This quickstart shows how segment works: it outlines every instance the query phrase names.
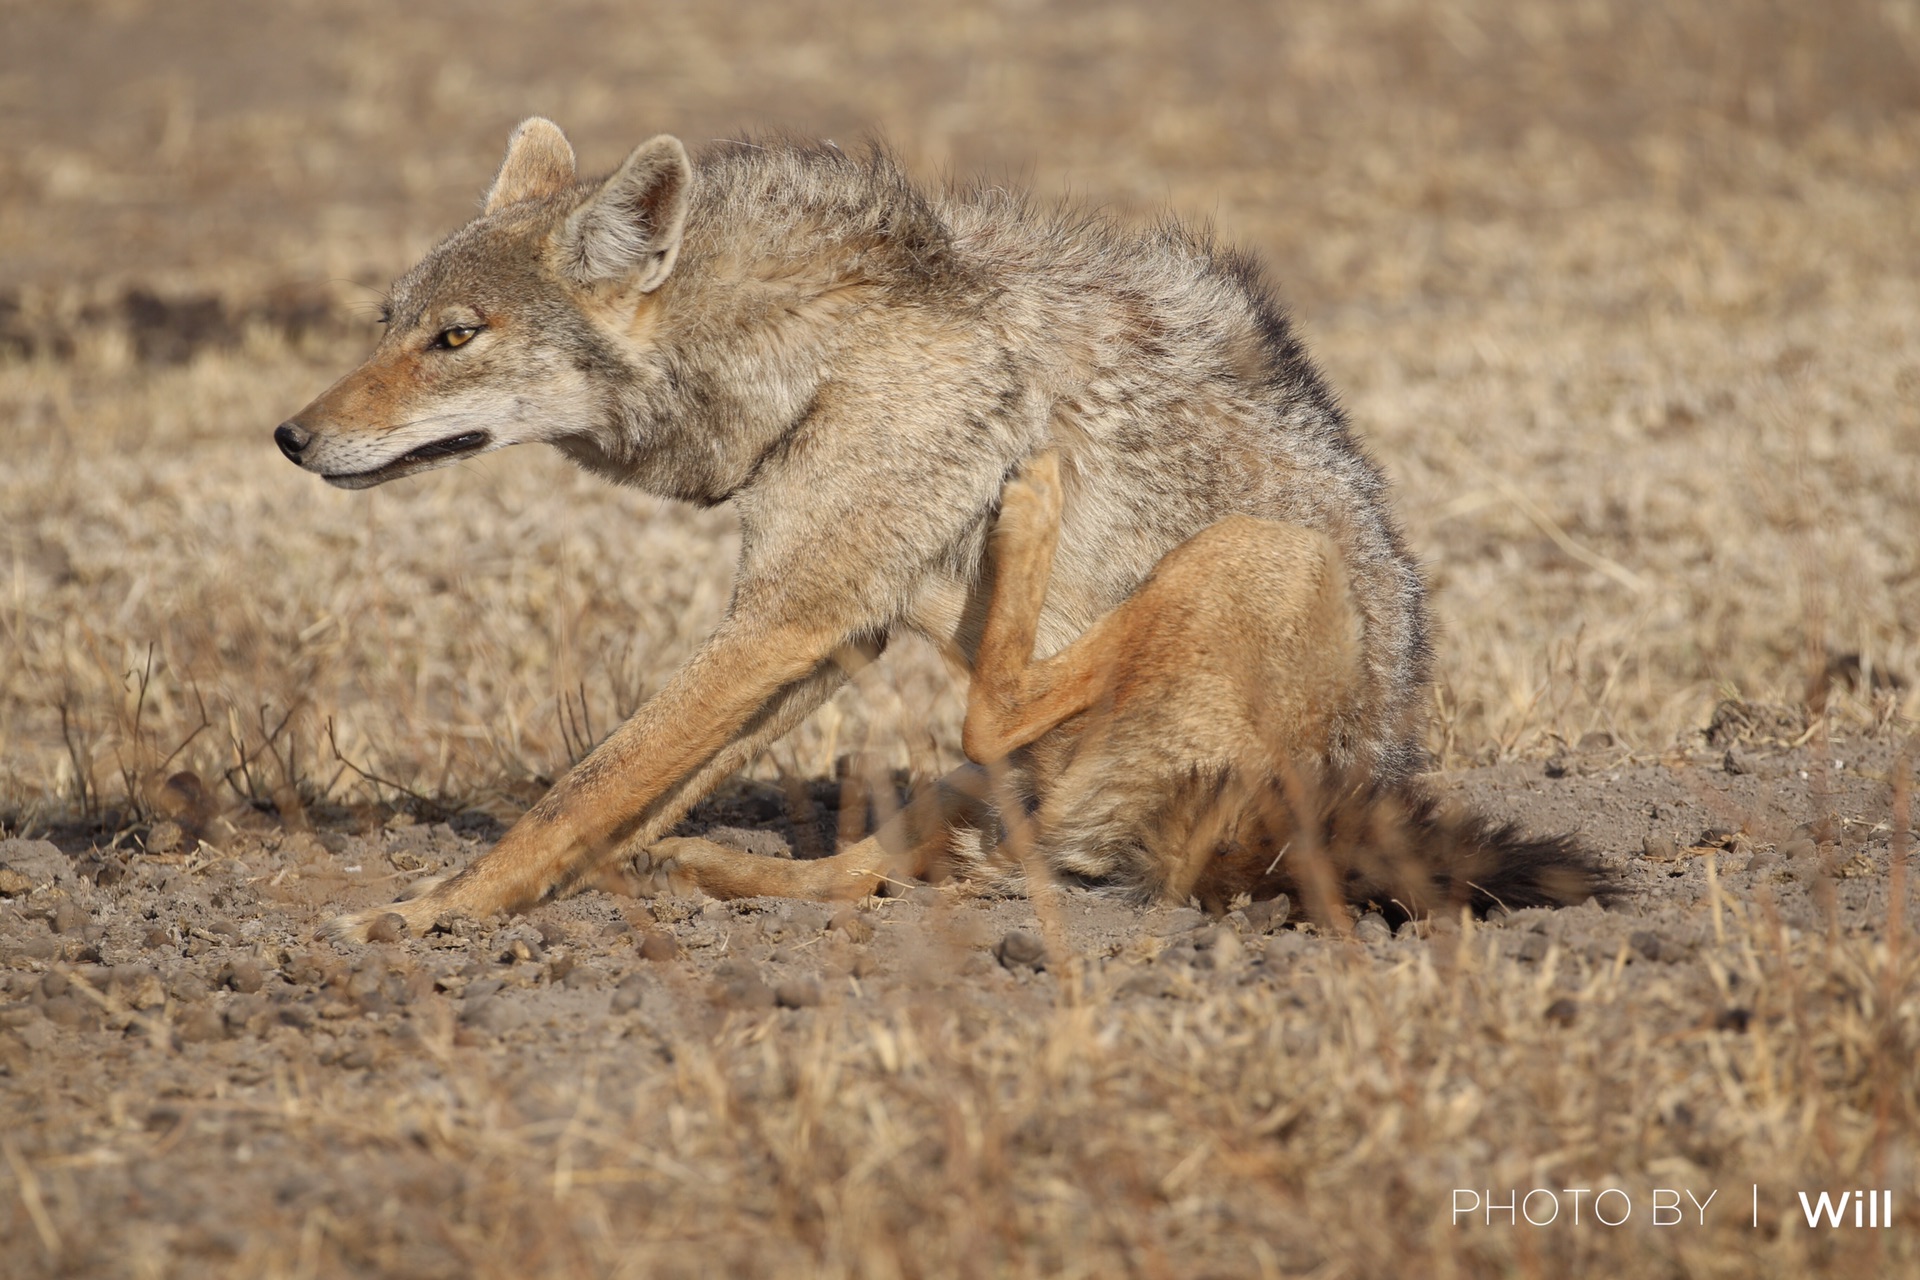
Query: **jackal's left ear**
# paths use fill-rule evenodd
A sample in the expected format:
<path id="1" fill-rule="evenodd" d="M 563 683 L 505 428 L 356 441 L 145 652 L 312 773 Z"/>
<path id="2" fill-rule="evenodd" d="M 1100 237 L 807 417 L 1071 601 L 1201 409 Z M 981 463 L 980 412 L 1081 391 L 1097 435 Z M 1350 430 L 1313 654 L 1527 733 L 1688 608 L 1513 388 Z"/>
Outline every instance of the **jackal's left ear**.
<path id="1" fill-rule="evenodd" d="M 491 214 L 500 208 L 525 200 L 542 198 L 555 194 L 573 182 L 576 174 L 575 154 L 562 131 L 552 121 L 536 116 L 523 121 L 510 136 L 507 154 L 484 203 L 484 213 Z"/>
<path id="2" fill-rule="evenodd" d="M 678 139 L 664 134 L 638 146 L 621 166 L 585 203 L 573 212 L 557 234 L 556 245 L 562 270 L 579 284 L 624 282 L 644 293 L 658 288 L 670 275 L 679 250 L 690 198 L 693 171 L 685 149 Z"/>

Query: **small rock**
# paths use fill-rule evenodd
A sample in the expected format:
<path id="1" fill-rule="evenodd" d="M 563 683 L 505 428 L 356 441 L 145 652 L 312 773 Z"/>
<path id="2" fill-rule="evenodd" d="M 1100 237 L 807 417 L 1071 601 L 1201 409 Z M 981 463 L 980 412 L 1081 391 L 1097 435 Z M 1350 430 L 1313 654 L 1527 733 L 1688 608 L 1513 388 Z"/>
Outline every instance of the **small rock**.
<path id="1" fill-rule="evenodd" d="M 31 880 L 23 873 L 9 866 L 0 865 L 0 897 L 12 897 L 23 896 L 31 892 L 33 885 Z"/>
<path id="2" fill-rule="evenodd" d="M 496 1035 L 504 1034 L 522 1025 L 526 1014 L 517 1005 L 493 996 L 483 996 L 478 998 L 469 997 L 463 1001 L 459 1017 L 461 1025 Z"/>
<path id="3" fill-rule="evenodd" d="M 563 945 L 568 941 L 568 933 L 563 925 L 554 921 L 542 921 L 535 928 L 543 946 L 552 947 Z"/>
<path id="4" fill-rule="evenodd" d="M 396 942 L 408 936 L 408 930 L 405 918 L 396 912 L 386 912 L 375 918 L 368 927 L 367 938 L 370 943 L 389 943 Z"/>
<path id="5" fill-rule="evenodd" d="M 0 1031 L 0 1075 L 10 1075 L 17 1074 L 24 1070 L 30 1054 L 26 1041 L 21 1037 L 11 1032 Z"/>
<path id="6" fill-rule="evenodd" d="M 1595 730 L 1582 734 L 1577 743 L 1577 749 L 1584 752 L 1597 751 L 1611 748 L 1616 744 L 1612 734 L 1603 730 Z"/>
<path id="7" fill-rule="evenodd" d="M 1685 958 L 1686 949 L 1654 931 L 1636 931 L 1629 936 L 1629 945 L 1647 960 L 1666 963 L 1673 963 Z"/>
<path id="8" fill-rule="evenodd" d="M 220 979 L 221 983 L 236 992 L 251 994 L 259 992 L 264 984 L 264 975 L 261 965 L 253 958 L 243 957 L 232 962 L 223 970 Z"/>
<path id="9" fill-rule="evenodd" d="M 1819 854 L 1818 845 L 1805 834 L 1791 838 L 1778 847 L 1778 853 L 1784 858 L 1795 861 L 1818 858 Z"/>
<path id="10" fill-rule="evenodd" d="M 185 1003 L 194 1003 L 204 1000 L 208 993 L 207 985 L 199 976 L 189 971 L 184 971 L 175 975 L 166 986 L 173 999 Z"/>
<path id="11" fill-rule="evenodd" d="M 1036 934 L 1021 930 L 1013 930 L 1004 935 L 995 948 L 995 956 L 1005 968 L 1012 969 L 1024 967 L 1037 970 L 1046 968 L 1047 953 L 1044 941 Z"/>
<path id="12" fill-rule="evenodd" d="M 1544 1013 L 1545 1020 L 1563 1028 L 1572 1026 L 1578 1017 L 1579 1007 L 1575 1000 L 1562 996 L 1549 1004 Z"/>
<path id="13" fill-rule="evenodd" d="M 710 990 L 713 1003 L 723 1008 L 742 1010 L 762 1010 L 772 1008 L 776 1000 L 775 990 L 756 976 L 740 976 L 721 980 Z"/>
<path id="14" fill-rule="evenodd" d="M 83 931 L 89 920 L 87 913 L 71 900 L 63 900 L 56 905 L 51 916 L 50 924 L 54 933 L 64 935 Z"/>
<path id="15" fill-rule="evenodd" d="M 863 943 L 869 941 L 874 935 L 874 926 L 852 907 L 843 907 L 835 913 L 829 921 L 827 927 L 831 931 L 838 931 L 854 943 Z"/>
<path id="16" fill-rule="evenodd" d="M 563 982 L 575 967 L 574 957 L 569 952 L 556 952 L 550 956 L 546 968 L 549 982 Z"/>
<path id="17" fill-rule="evenodd" d="M 1288 895 L 1280 894 L 1273 898 L 1250 904 L 1245 910 L 1249 925 L 1255 932 L 1268 933 L 1286 924 L 1291 915 L 1291 902 Z"/>
<path id="18" fill-rule="evenodd" d="M 1383 916 L 1377 912 L 1366 912 L 1354 926 L 1354 936 L 1362 942 L 1371 943 L 1390 941 L 1393 935 Z"/>
<path id="19" fill-rule="evenodd" d="M 1564 778 L 1568 772 L 1568 764 L 1564 754 L 1557 752 L 1545 761 L 1543 768 L 1545 776 L 1552 779 Z"/>
<path id="20" fill-rule="evenodd" d="M 1193 940 L 1196 956 L 1196 963 L 1203 968 L 1222 969 L 1229 968 L 1242 957 L 1245 949 L 1235 932 L 1229 928 L 1216 926 L 1197 933 Z"/>
<path id="21" fill-rule="evenodd" d="M 641 958 L 651 961 L 665 961 L 673 959 L 681 952 L 677 941 L 671 934 L 659 932 L 648 932 L 642 940 L 638 948 Z"/>
<path id="22" fill-rule="evenodd" d="M 142 945 L 146 950 L 170 945 L 172 940 L 166 929 L 155 927 L 147 930 L 143 936 Z"/>
<path id="23" fill-rule="evenodd" d="M 793 1009 L 807 1008 L 819 1005 L 823 998 L 823 990 L 818 980 L 810 976 L 802 976 L 781 981 L 774 989 L 775 1002 L 779 1007 Z"/>
<path id="24" fill-rule="evenodd" d="M 71 1029 L 91 1024 L 94 1020 L 94 1011 L 91 1005 L 75 995 L 61 995 L 46 1001 L 41 1007 L 42 1015 L 55 1025 Z"/>
<path id="25" fill-rule="evenodd" d="M 1549 948 L 1549 941 L 1544 935 L 1537 933 L 1529 933 L 1521 941 L 1516 949 L 1515 956 L 1519 961 L 1527 963 L 1536 963 L 1545 958 Z"/>
<path id="26" fill-rule="evenodd" d="M 76 879 L 72 861 L 48 840 L 0 839 L 0 864 L 25 877 L 31 886 L 54 885 L 71 885 Z"/>
<path id="27" fill-rule="evenodd" d="M 40 983 L 42 994 L 49 999 L 65 996 L 69 991 L 71 984 L 68 974 L 59 970 L 51 970 L 43 975 Z"/>
<path id="28" fill-rule="evenodd" d="M 354 1070 L 367 1070 L 373 1066 L 375 1059 L 370 1047 L 362 1045 L 348 1050 L 337 1059 L 337 1065 L 343 1069 Z"/>
<path id="29" fill-rule="evenodd" d="M 266 1022 L 271 1011 L 271 1006 L 265 997 L 258 995 L 241 995 L 230 1002 L 223 1012 L 224 1023 L 230 1035 L 237 1035 L 251 1028 L 258 1027 Z"/>
<path id="30" fill-rule="evenodd" d="M 1753 770 L 1751 762 L 1745 754 L 1736 746 L 1729 746 L 1724 754 L 1722 763 L 1724 771 L 1728 774 L 1737 776 L 1750 774 Z"/>
<path id="31" fill-rule="evenodd" d="M 186 841 L 186 834 L 179 824 L 170 820 L 162 820 L 153 824 L 147 834 L 143 843 L 147 852 L 153 854 L 165 854 L 174 852 L 182 848 Z"/>
<path id="32" fill-rule="evenodd" d="M 184 1043 L 201 1043 L 224 1039 L 226 1034 L 226 1025 L 221 1015 L 210 1008 L 204 1006 L 193 1010 L 180 1020 L 177 1026 L 178 1038 Z"/>
<path id="33" fill-rule="evenodd" d="M 1659 862 L 1670 862 L 1676 859 L 1677 851 L 1674 842 L 1665 836 L 1650 834 L 1643 839 L 1643 853 L 1648 860 Z"/>
<path id="34" fill-rule="evenodd" d="M 640 1009 L 653 989 L 653 981 L 645 975 L 635 973 L 623 978 L 616 987 L 611 999 L 611 1011 L 617 1015 Z"/>

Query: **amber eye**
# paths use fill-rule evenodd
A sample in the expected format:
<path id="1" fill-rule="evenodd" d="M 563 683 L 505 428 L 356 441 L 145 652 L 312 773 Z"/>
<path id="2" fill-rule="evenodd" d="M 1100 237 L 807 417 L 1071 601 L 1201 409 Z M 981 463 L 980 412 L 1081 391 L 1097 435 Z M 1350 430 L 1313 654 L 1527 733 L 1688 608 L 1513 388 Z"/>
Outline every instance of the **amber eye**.
<path id="1" fill-rule="evenodd" d="M 479 326 L 454 326 L 443 331 L 437 336 L 436 345 L 445 348 L 457 348 L 469 342 L 479 330 Z"/>

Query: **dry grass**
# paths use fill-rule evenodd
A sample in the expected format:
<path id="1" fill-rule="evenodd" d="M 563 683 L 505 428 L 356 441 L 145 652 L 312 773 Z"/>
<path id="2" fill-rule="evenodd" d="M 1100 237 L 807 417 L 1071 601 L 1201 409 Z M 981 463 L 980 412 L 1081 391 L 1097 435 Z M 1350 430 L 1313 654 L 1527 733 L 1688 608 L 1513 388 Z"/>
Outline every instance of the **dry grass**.
<path id="1" fill-rule="evenodd" d="M 657 128 L 696 139 L 767 123 L 830 136 L 884 129 L 921 172 L 997 170 L 1124 209 L 1204 215 L 1266 257 L 1358 427 L 1391 474 L 1444 624 L 1431 744 L 1444 766 L 1538 757 L 1599 728 L 1645 759 L 1686 746 L 1724 695 L 1797 704 L 1832 655 L 1858 654 L 1863 679 L 1830 691 L 1836 731 L 1891 724 L 1917 703 L 1873 676 L 1920 677 L 1920 205 L 1920 10 L 1910 3 L 1515 3 L 1106 6 L 713 5 L 654 15 L 583 2 L 530 25 L 517 6 L 467 2 L 442 15 L 355 2 L 286 11 L 124 2 L 0 9 L 0 628 L 0 821 L 38 829 L 89 810 L 106 831 L 136 820 L 155 776 L 187 766 L 258 807 L 398 799 L 339 759 L 443 803 L 509 812 L 657 686 L 721 614 L 734 547 L 731 520 L 607 488 L 525 450 L 366 495 L 330 492 L 273 455 L 269 428 L 350 363 L 371 332 L 368 293 L 469 212 L 513 120 L 536 109 L 562 120 L 595 166 Z M 1473 938 L 1381 963 L 1316 953 L 1284 989 L 1209 990 L 1175 1006 L 1116 1005 L 1062 984 L 1009 1004 L 899 998 L 821 1017 L 804 1036 L 728 1021 L 658 1061 L 624 1043 L 577 1050 L 551 1079 L 529 1058 L 452 1063 L 441 1083 L 396 1082 L 390 1116 L 326 1074 L 286 1076 L 257 1123 L 314 1150 L 420 1172 L 395 1214 L 453 1205 L 437 1244 L 350 1202 L 237 1243 L 233 1274 L 314 1274 L 342 1267 L 562 1275 L 732 1268 L 769 1274 L 1331 1274 L 1886 1273 L 1914 1236 L 1827 1247 L 1806 1233 L 1459 1234 L 1445 1222 L 1446 1189 L 1616 1176 L 1627 1189 L 1704 1182 L 1913 1187 L 1914 960 L 1881 930 L 1819 943 L 1734 903 L 1724 937 L 1684 979 L 1622 987 L 1619 966 L 1561 958 L 1557 975 L 1490 957 Z M 926 772 L 957 760 L 958 689 L 927 650 L 905 645 L 757 768 L 818 777 L 851 749 Z M 0 1189 L 41 1184 L 55 1217 L 14 1216 L 1 1271 L 78 1223 L 60 1181 L 90 1147 L 50 1142 L 0 1169 Z M 1701 991 L 1738 976 L 1762 1033 L 1736 1039 L 1700 1026 Z M 1543 997 L 1564 988 L 1601 1014 L 1570 1032 L 1540 1020 Z M 155 1237 L 124 1259 L 130 1274 L 169 1273 L 181 1242 Z M 123 298 L 150 287 L 175 309 L 150 325 Z"/>

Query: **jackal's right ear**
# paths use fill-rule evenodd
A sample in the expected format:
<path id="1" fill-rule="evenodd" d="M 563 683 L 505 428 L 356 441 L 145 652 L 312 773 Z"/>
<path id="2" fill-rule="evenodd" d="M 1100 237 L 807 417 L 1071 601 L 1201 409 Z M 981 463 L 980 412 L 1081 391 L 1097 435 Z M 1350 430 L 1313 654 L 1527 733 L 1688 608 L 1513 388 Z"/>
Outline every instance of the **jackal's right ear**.
<path id="1" fill-rule="evenodd" d="M 643 293 L 656 289 L 667 280 L 679 252 L 690 196 L 693 169 L 679 139 L 663 134 L 637 147 L 620 167 L 587 201 L 572 213 L 557 234 L 556 245 L 562 270 L 579 284 L 625 282 Z"/>
<path id="2" fill-rule="evenodd" d="M 484 214 L 491 214 L 505 206 L 525 200 L 542 198 L 555 194 L 572 183 L 576 173 L 575 154 L 560 128 L 548 119 L 535 116 L 523 121 L 510 136 L 506 157 L 484 202 Z"/>

